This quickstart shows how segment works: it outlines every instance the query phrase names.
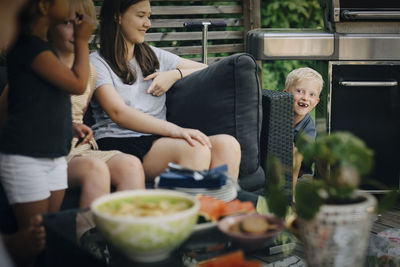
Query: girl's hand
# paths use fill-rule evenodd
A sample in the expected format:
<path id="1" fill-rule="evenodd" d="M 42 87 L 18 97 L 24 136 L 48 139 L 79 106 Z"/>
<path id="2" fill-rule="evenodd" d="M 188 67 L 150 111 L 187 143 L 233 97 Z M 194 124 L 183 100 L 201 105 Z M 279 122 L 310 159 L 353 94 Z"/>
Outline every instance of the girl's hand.
<path id="1" fill-rule="evenodd" d="M 172 86 L 176 81 L 180 79 L 180 73 L 176 70 L 169 70 L 171 71 L 163 72 L 156 72 L 152 74 L 151 74 L 144 78 L 144 81 L 147 81 L 153 79 L 153 81 L 147 90 L 147 94 L 151 94 L 154 96 L 160 96 L 167 92 Z"/>
<path id="2" fill-rule="evenodd" d="M 79 143 L 82 144 L 87 143 L 91 140 L 93 136 L 93 132 L 92 129 L 84 124 L 77 123 L 73 123 L 73 127 L 75 134 L 75 136 L 79 138 L 80 139 L 84 139 Z"/>
<path id="3" fill-rule="evenodd" d="M 197 143 L 193 141 L 196 140 L 203 145 L 204 145 L 208 146 L 211 150 L 212 147 L 211 142 L 209 139 L 210 138 L 200 131 L 195 129 L 184 128 L 180 128 L 177 132 L 173 133 L 171 137 L 180 138 L 185 139 L 191 146 L 195 146 Z"/>
<path id="4" fill-rule="evenodd" d="M 94 22 L 88 15 L 84 14 L 77 14 L 74 21 L 73 20 L 74 26 L 75 40 L 81 40 L 87 42 L 89 42 L 88 41 L 92 35 L 95 26 Z"/>

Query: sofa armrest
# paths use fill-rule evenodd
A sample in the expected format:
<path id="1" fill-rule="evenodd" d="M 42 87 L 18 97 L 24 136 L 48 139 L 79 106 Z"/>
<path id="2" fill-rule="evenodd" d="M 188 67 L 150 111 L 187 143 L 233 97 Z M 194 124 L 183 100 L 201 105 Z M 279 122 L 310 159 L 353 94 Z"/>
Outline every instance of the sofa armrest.
<path id="1" fill-rule="evenodd" d="M 262 90 L 262 96 L 263 118 L 261 132 L 260 148 L 261 156 L 261 165 L 265 171 L 266 169 L 266 163 L 269 155 L 275 155 L 284 164 L 285 182 L 285 187 L 287 191 L 291 193 L 292 189 L 292 184 L 293 150 L 293 96 L 287 93 L 270 90 Z M 266 177 L 267 183 L 268 181 L 268 177 Z"/>

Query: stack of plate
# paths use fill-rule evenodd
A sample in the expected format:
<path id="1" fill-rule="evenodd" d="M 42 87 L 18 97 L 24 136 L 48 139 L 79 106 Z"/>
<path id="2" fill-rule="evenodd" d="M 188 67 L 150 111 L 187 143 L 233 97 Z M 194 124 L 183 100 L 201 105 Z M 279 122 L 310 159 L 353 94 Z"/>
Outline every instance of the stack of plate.
<path id="1" fill-rule="evenodd" d="M 237 196 L 237 190 L 235 182 L 230 179 L 227 179 L 227 181 L 225 185 L 217 189 L 201 188 L 191 188 L 175 187 L 170 189 L 172 189 L 188 193 L 193 195 L 202 194 L 217 198 L 222 200 L 226 202 L 230 201 L 236 198 Z M 159 177 L 155 177 L 155 188 L 159 188 L 158 185 L 159 181 Z"/>

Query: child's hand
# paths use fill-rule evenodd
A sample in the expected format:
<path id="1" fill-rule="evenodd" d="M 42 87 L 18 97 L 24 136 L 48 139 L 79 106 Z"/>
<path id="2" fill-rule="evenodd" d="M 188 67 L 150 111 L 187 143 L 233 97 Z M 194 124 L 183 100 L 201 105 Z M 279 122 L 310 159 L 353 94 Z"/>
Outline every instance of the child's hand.
<path id="1" fill-rule="evenodd" d="M 77 123 L 73 123 L 73 127 L 75 134 L 75 136 L 79 138 L 79 140 L 83 140 L 79 142 L 79 144 L 83 144 L 89 142 L 93 136 L 93 134 L 92 129 L 84 124 Z"/>
<path id="2" fill-rule="evenodd" d="M 88 15 L 84 14 L 77 14 L 76 19 L 75 17 L 74 24 L 75 40 L 81 40 L 87 42 L 90 38 L 93 32 L 95 26 L 94 22 Z"/>
<path id="3" fill-rule="evenodd" d="M 195 129 L 183 128 L 179 127 L 176 129 L 178 130 L 171 133 L 170 137 L 176 138 L 180 138 L 184 139 L 188 142 L 190 146 L 196 146 L 196 142 L 194 140 L 198 141 L 201 145 L 205 145 L 211 149 L 212 147 L 209 137 L 200 131 Z"/>
<path id="4" fill-rule="evenodd" d="M 179 72 L 176 71 L 178 70 L 169 70 L 171 71 L 163 72 L 156 72 L 152 74 L 151 74 L 144 78 L 144 81 L 147 81 L 153 79 L 153 81 L 147 90 L 147 94 L 151 94 L 154 96 L 160 96 L 167 92 L 172 86 L 179 78 L 180 76 Z"/>

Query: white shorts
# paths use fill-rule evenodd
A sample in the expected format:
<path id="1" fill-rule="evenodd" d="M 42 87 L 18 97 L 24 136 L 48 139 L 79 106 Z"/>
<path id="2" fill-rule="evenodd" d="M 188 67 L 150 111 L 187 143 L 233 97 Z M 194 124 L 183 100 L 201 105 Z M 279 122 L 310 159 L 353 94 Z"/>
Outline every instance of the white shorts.
<path id="1" fill-rule="evenodd" d="M 53 158 L 36 158 L 27 156 L 4 154 L 0 153 L 0 178 L 1 182 L 10 204 L 32 202 L 46 199 L 50 196 L 50 192 L 65 189 L 67 188 L 67 165 L 65 157 Z"/>

